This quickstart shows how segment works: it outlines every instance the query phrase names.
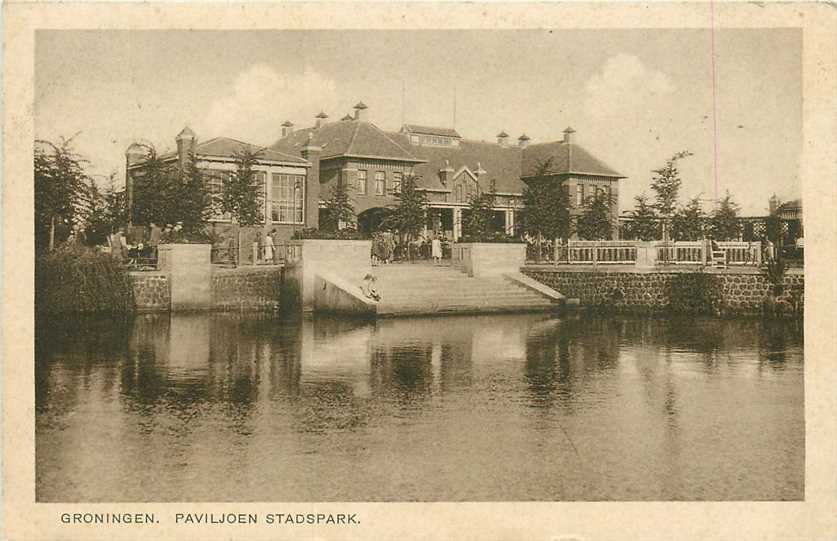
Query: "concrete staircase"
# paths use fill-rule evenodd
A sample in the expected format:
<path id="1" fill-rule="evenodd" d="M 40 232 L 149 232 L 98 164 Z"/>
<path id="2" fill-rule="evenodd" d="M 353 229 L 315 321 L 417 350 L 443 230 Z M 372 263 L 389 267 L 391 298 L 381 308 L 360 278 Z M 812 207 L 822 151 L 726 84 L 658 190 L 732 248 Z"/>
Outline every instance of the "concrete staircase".
<path id="1" fill-rule="evenodd" d="M 502 276 L 479 278 L 469 277 L 459 270 L 448 266 L 436 266 L 425 264 L 393 264 L 373 267 L 381 299 L 377 309 L 378 316 L 389 316 L 419 314 L 498 312 L 549 311 L 560 305 L 542 294 Z"/>

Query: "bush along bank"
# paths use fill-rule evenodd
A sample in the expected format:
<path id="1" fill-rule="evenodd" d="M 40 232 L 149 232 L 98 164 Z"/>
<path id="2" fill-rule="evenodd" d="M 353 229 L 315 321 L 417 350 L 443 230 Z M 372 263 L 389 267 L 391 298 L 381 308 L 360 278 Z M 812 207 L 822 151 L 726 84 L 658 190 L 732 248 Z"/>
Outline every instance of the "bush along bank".
<path id="1" fill-rule="evenodd" d="M 786 273 L 781 276 L 780 287 L 773 283 L 766 273 L 662 271 L 647 272 L 572 270 L 535 268 L 523 268 L 525 274 L 558 291 L 569 298 L 577 298 L 584 309 L 605 312 L 633 312 L 662 314 L 666 313 L 721 316 L 758 315 L 785 317 L 802 317 L 804 306 L 804 276 L 800 273 Z"/>
<path id="2" fill-rule="evenodd" d="M 46 314 L 91 313 L 132 313 L 135 307 L 132 284 L 127 271 L 113 258 L 106 254 L 80 246 L 66 246 L 52 252 L 36 257 L 35 268 L 35 308 L 37 313 Z"/>

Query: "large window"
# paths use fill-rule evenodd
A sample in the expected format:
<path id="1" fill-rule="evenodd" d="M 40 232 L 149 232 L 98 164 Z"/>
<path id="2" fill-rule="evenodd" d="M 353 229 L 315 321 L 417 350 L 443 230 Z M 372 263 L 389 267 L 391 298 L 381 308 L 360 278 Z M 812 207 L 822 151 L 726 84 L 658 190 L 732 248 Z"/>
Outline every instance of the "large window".
<path id="1" fill-rule="evenodd" d="M 356 184 L 357 184 L 356 189 L 358 194 L 363 195 L 367 195 L 367 170 L 358 170 Z"/>
<path id="2" fill-rule="evenodd" d="M 208 193 L 211 199 L 211 207 L 212 211 L 210 221 L 227 221 L 231 220 L 231 214 L 221 212 L 221 202 L 223 195 L 223 185 L 225 180 L 233 173 L 229 171 L 206 169 L 201 170 Z"/>
<path id="3" fill-rule="evenodd" d="M 384 195 L 386 188 L 386 175 L 384 171 L 375 171 L 375 195 Z"/>
<path id="4" fill-rule="evenodd" d="M 577 187 L 577 195 L 576 204 L 578 207 L 582 207 L 584 203 L 584 185 L 582 184 L 578 184 Z"/>
<path id="5" fill-rule="evenodd" d="M 394 172 L 393 174 L 392 189 L 393 193 L 400 193 L 401 189 L 401 185 L 403 178 L 403 173 L 399 172 Z"/>
<path id="6" fill-rule="evenodd" d="M 300 175 L 291 175 L 275 173 L 272 176 L 270 205 L 271 215 L 271 222 L 301 224 L 304 220 L 303 212 L 304 190 L 304 177 Z"/>

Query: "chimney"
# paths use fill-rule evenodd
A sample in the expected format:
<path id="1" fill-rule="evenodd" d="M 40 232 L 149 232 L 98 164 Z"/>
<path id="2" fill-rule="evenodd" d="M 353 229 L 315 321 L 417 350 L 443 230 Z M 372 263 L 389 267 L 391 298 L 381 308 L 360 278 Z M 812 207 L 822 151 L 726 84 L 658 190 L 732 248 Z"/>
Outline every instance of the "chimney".
<path id="1" fill-rule="evenodd" d="M 301 151 L 301 156 L 310 162 L 311 166 L 308 170 L 305 179 L 304 202 L 304 228 L 318 229 L 319 225 L 320 173 L 320 159 L 322 147 L 313 143 L 312 132 L 309 132 L 307 141 Z"/>
<path id="2" fill-rule="evenodd" d="M 354 107 L 355 113 L 355 120 L 360 120 L 367 121 L 367 116 L 366 111 L 368 108 L 362 101 L 357 103 Z"/>
<path id="3" fill-rule="evenodd" d="M 523 149 L 524 149 L 528 146 L 530 139 L 524 132 L 518 139 L 518 146 Z"/>
<path id="4" fill-rule="evenodd" d="M 448 160 L 446 158 L 445 163 L 443 168 L 439 170 L 439 174 L 441 183 L 446 186 L 448 181 L 452 180 L 453 173 L 455 172 L 451 166 Z"/>
<path id="5" fill-rule="evenodd" d="M 191 155 L 195 149 L 195 143 L 196 137 L 193 131 L 187 126 L 176 136 L 178 162 L 181 169 L 185 169 L 187 163 Z"/>
<path id="6" fill-rule="evenodd" d="M 325 123 L 328 116 L 325 112 L 321 111 L 316 117 L 315 128 L 319 128 Z"/>
<path id="7" fill-rule="evenodd" d="M 294 124 L 291 121 L 287 120 L 281 124 L 281 136 L 282 138 L 286 137 L 292 133 L 293 133 L 293 128 Z"/>
<path id="8" fill-rule="evenodd" d="M 148 154 L 148 149 L 137 143 L 133 143 L 125 150 L 126 162 L 125 188 L 128 225 L 132 225 L 133 217 L 133 174 L 131 170 L 131 166 L 143 160 Z"/>
<path id="9" fill-rule="evenodd" d="M 564 138 L 563 143 L 568 144 L 572 143 L 572 136 L 575 132 L 575 130 L 571 127 L 567 127 L 564 131 Z"/>
<path id="10" fill-rule="evenodd" d="M 497 144 L 504 147 L 507 145 L 508 138 L 509 136 L 505 131 L 501 131 L 496 137 L 497 137 Z"/>
<path id="11" fill-rule="evenodd" d="M 780 200 L 775 193 L 769 198 L 769 214 L 774 215 L 777 211 L 780 206 Z"/>

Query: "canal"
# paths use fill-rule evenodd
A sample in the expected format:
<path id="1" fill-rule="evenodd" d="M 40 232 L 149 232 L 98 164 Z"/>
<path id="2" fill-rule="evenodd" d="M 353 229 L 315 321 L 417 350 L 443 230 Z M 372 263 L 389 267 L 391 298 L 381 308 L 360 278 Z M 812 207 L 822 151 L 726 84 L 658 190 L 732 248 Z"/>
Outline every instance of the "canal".
<path id="1" fill-rule="evenodd" d="M 382 501 L 617 500 L 798 500 L 804 498 L 804 414 L 802 324 L 753 320 L 673 319 L 524 315 L 429 318 L 364 321 L 202 313 L 140 315 L 126 322 L 110 319 L 39 322 L 36 343 L 36 485 L 38 501 Z"/>

